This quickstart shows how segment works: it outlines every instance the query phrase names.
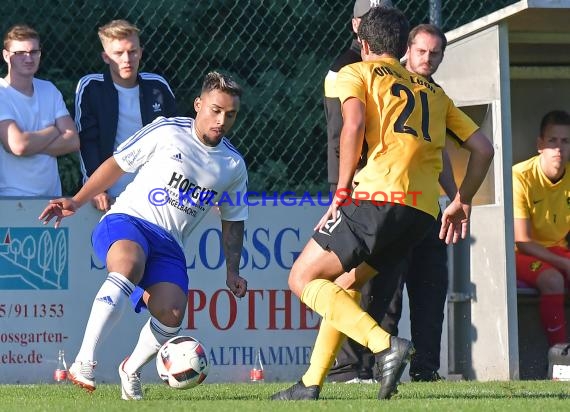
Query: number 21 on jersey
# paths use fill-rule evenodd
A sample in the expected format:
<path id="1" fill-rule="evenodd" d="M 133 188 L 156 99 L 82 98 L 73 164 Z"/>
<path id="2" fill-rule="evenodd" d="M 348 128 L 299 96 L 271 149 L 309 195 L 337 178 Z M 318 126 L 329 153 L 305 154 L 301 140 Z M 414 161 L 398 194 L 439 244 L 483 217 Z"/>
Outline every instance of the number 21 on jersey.
<path id="1" fill-rule="evenodd" d="M 416 137 L 419 137 L 418 131 L 407 124 L 407 122 L 416 105 L 416 98 L 411 90 L 406 86 L 400 83 L 394 83 L 391 88 L 392 95 L 396 97 L 406 97 L 406 103 L 402 111 L 394 123 L 394 132 L 410 134 Z M 421 131 L 424 141 L 432 142 L 429 133 L 429 113 L 428 96 L 426 92 L 420 90 L 419 94 L 421 107 Z"/>

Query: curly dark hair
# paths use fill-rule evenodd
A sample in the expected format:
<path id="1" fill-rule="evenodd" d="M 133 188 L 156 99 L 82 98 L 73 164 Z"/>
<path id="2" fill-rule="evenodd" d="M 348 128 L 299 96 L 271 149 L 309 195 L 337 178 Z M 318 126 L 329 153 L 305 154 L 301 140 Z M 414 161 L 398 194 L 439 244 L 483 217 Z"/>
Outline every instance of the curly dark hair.
<path id="1" fill-rule="evenodd" d="M 397 58 L 403 57 L 407 48 L 407 42 L 410 29 L 409 22 L 403 13 L 396 8 L 373 7 L 362 19 L 358 31 L 358 35 L 360 39 L 368 43 L 371 51 L 376 54 L 389 54 Z"/>

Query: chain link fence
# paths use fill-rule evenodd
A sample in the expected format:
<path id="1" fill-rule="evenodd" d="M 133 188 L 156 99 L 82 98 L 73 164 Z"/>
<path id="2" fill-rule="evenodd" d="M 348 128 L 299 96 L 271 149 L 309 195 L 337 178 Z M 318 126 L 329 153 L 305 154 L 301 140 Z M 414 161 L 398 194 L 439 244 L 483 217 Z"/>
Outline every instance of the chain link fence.
<path id="1" fill-rule="evenodd" d="M 232 143 L 243 153 L 249 168 L 250 189 L 258 191 L 283 191 L 310 192 L 327 191 L 326 174 L 326 128 L 322 105 L 323 79 L 332 60 L 349 45 L 352 36 L 350 24 L 353 0 L 133 0 L 129 1 L 107 0 L 76 1 L 72 0 L 3 0 L 2 5 L 2 34 L 15 23 L 26 23 L 38 30 L 42 39 L 42 60 L 38 77 L 53 81 L 63 94 L 69 109 L 73 109 L 75 86 L 80 77 L 88 73 L 101 71 L 105 68 L 100 56 L 101 48 L 97 35 L 97 28 L 113 19 L 124 18 L 136 24 L 141 30 L 141 42 L 144 48 L 141 70 L 162 74 L 170 83 L 176 96 L 181 114 L 193 116 L 192 104 L 206 72 L 216 70 L 231 74 L 245 89 L 242 106 L 235 128 L 231 131 Z M 515 2 L 496 0 L 443 0 L 441 6 L 442 27 L 447 31 Z M 60 168 L 65 194 L 71 194 L 77 189 L 80 179 L 77 155 L 60 157 Z M 430 0 L 397 1 L 393 3 L 406 14 L 413 25 L 430 21 Z"/>

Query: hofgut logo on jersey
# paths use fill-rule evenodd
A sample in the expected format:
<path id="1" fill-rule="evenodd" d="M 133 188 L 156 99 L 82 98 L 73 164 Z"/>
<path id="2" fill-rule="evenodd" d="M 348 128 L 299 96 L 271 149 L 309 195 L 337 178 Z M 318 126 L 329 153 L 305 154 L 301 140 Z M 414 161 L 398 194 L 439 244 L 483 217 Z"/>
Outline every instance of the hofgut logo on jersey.
<path id="1" fill-rule="evenodd" d="M 172 176 L 168 184 L 174 191 L 178 192 L 179 197 L 178 202 L 181 205 L 186 204 L 190 206 L 204 205 L 211 206 L 214 204 L 214 199 L 218 193 L 216 190 L 209 188 L 203 187 L 180 174 L 173 172 Z"/>

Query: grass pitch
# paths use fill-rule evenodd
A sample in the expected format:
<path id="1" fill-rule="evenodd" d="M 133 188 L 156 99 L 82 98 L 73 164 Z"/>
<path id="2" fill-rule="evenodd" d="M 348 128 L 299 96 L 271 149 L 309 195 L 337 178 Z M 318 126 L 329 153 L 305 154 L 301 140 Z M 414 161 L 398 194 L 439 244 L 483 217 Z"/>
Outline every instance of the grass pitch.
<path id="1" fill-rule="evenodd" d="M 205 384 L 190 390 L 175 390 L 160 384 L 144 385 L 145 400 L 138 402 L 120 400 L 120 385 L 99 385 L 94 393 L 90 394 L 70 384 L 0 385 L 0 411 L 106 411 L 169 411 L 182 410 L 187 411 L 254 412 L 269 411 L 274 412 L 298 410 L 303 411 L 370 411 L 374 410 L 399 411 L 510 411 L 549 412 L 570 410 L 570 382 L 536 381 L 487 382 L 441 382 L 432 383 L 404 383 L 399 386 L 399 393 L 388 401 L 378 401 L 376 397 L 378 386 L 370 384 L 325 384 L 320 400 L 289 402 L 267 400 L 274 392 L 288 387 L 289 383 L 231 384 Z"/>

